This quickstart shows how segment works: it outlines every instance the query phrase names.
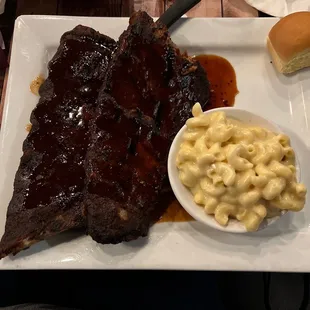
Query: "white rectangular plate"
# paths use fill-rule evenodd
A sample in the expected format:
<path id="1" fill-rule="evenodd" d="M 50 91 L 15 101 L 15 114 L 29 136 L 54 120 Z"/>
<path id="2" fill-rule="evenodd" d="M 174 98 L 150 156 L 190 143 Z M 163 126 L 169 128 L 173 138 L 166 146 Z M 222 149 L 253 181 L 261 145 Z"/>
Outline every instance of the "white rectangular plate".
<path id="1" fill-rule="evenodd" d="M 99 245 L 88 236 L 83 236 L 73 232 L 68 232 L 37 244 L 13 257 L 8 257 L 0 261 L 0 268 L 6 269 L 25 268 L 38 268 L 158 269 L 234 270 L 297 271 L 310 271 L 310 198 L 303 212 L 294 214 L 290 213 L 284 216 L 275 224 L 260 232 L 242 235 L 225 233 L 207 228 L 196 222 L 156 224 L 151 230 L 148 238 L 141 238 L 133 242 L 114 245 Z M 278 19 L 266 18 L 258 19 L 184 19 L 172 30 L 172 37 L 175 43 L 191 55 L 204 53 L 221 55 L 229 60 L 236 70 L 238 88 L 240 92 L 236 99 L 236 106 L 255 112 L 278 123 L 291 138 L 296 151 L 301 168 L 301 179 L 310 190 L 310 174 L 309 170 L 310 154 L 310 70 L 304 70 L 294 75 L 287 77 L 276 73 L 265 47 L 266 35 Z M 47 75 L 47 64 L 57 49 L 61 35 L 78 24 L 90 26 L 116 40 L 128 24 L 128 18 L 91 18 L 35 16 L 22 16 L 16 20 L 4 115 L 0 136 L 0 236 L 4 230 L 7 206 L 12 195 L 14 178 L 22 152 L 22 144 L 27 134 L 25 127 L 29 121 L 30 114 L 39 99 L 29 92 L 29 83 L 40 73 Z"/>

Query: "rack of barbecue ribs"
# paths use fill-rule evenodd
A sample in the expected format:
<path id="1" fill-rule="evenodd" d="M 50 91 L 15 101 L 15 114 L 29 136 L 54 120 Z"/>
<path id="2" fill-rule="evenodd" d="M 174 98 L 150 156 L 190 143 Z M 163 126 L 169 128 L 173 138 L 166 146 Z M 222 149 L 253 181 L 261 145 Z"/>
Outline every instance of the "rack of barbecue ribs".
<path id="1" fill-rule="evenodd" d="M 102 243 L 117 243 L 131 240 L 147 235 L 149 228 L 165 209 L 165 198 L 170 191 L 167 179 L 167 157 L 172 139 L 190 116 L 192 105 L 199 101 L 204 108 L 208 108 L 209 86 L 205 71 L 198 63 L 180 51 L 172 42 L 165 26 L 155 22 L 144 12 L 137 12 L 130 19 L 129 27 L 120 37 L 118 43 L 88 27 L 78 26 L 62 36 L 57 53 L 49 63 L 49 75 L 40 89 L 40 100 L 31 115 L 32 128 L 23 145 L 23 153 L 15 179 L 13 196 L 8 208 L 5 232 L 0 244 L 0 257 L 16 253 L 32 244 L 71 228 L 82 228 L 96 241 Z"/>

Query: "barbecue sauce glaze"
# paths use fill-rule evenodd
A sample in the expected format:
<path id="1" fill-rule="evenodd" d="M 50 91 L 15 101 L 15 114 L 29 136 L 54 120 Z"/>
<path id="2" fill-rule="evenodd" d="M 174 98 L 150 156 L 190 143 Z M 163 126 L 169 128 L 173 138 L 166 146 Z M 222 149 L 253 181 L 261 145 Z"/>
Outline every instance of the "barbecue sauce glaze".
<path id="1" fill-rule="evenodd" d="M 40 74 L 30 85 L 31 92 L 35 94 L 40 93 L 40 101 L 31 114 L 31 120 L 32 126 L 27 125 L 26 130 L 30 132 L 24 143 L 24 153 L 33 161 L 32 168 L 22 176 L 30 181 L 25 190 L 23 206 L 26 210 L 38 207 L 44 207 L 54 204 L 68 209 L 79 202 L 84 185 L 85 173 L 83 165 L 89 138 L 88 126 L 89 118 L 94 109 L 94 104 L 98 96 L 98 91 L 102 84 L 103 77 L 98 77 L 97 72 L 105 72 L 111 56 L 111 51 L 114 47 L 114 40 L 103 42 L 84 36 L 74 39 L 69 38 L 63 43 L 62 48 L 49 63 L 49 77 L 46 81 Z"/>
<path id="2" fill-rule="evenodd" d="M 214 55 L 198 55 L 193 58 L 198 61 L 207 73 L 210 84 L 211 91 L 210 98 L 212 108 L 225 107 L 234 106 L 235 97 L 238 93 L 235 70 L 229 62 L 229 61 L 222 57 Z M 194 219 L 180 206 L 177 200 L 174 200 L 169 206 L 159 221 L 160 222 L 179 222 L 190 221 Z M 44 80 L 40 75 L 31 83 L 31 91 L 35 94 L 37 94 L 39 88 Z M 26 128 L 27 132 L 31 130 L 30 123 Z"/>

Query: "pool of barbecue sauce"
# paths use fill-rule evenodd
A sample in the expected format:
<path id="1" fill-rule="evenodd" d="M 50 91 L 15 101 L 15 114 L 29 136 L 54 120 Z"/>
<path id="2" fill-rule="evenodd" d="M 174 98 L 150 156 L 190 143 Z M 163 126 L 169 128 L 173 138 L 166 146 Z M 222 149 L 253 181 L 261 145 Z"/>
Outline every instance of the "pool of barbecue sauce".
<path id="1" fill-rule="evenodd" d="M 230 107 L 234 105 L 235 97 L 238 93 L 235 70 L 228 60 L 222 57 L 215 55 L 199 55 L 194 57 L 201 65 L 207 73 L 207 76 L 210 83 L 210 102 L 211 108 Z M 182 207 L 176 199 L 169 206 L 166 211 L 158 222 L 181 222 L 192 221 L 194 220 Z"/>

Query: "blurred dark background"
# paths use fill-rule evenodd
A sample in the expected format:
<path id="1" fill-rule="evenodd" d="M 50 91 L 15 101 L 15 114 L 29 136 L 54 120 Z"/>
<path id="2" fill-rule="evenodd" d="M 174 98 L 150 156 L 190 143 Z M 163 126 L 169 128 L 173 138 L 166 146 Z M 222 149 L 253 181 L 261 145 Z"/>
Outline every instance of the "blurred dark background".
<path id="1" fill-rule="evenodd" d="M 267 310 L 301 310 L 310 309 L 309 303 L 309 276 L 304 274 L 280 273 L 216 272 L 160 271 L 34 271 L 0 271 L 0 307 L 24 303 L 40 303 L 84 309 L 175 309 L 201 309 L 220 310 L 224 309 Z"/>

